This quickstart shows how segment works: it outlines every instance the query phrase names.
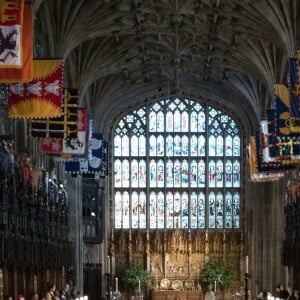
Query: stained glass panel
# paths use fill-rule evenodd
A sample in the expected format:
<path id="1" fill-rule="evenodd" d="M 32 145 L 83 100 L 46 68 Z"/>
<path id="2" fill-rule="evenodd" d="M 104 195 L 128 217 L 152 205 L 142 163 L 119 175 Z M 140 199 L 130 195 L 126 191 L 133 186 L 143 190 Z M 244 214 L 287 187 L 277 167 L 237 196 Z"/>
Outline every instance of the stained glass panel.
<path id="1" fill-rule="evenodd" d="M 235 160 L 233 164 L 233 187 L 239 187 L 240 185 L 240 162 L 236 160 Z"/>
<path id="2" fill-rule="evenodd" d="M 188 132 L 189 128 L 189 116 L 187 112 L 186 111 L 182 113 L 182 132 Z"/>
<path id="3" fill-rule="evenodd" d="M 114 155 L 117 156 L 121 156 L 121 137 L 118 135 L 117 134 L 114 138 Z"/>
<path id="4" fill-rule="evenodd" d="M 232 204 L 232 196 L 230 192 L 226 193 L 225 204 L 225 228 L 232 228 L 233 221 L 232 214 L 233 209 Z"/>
<path id="5" fill-rule="evenodd" d="M 156 187 L 156 164 L 155 160 L 151 160 L 150 163 L 150 187 Z"/>
<path id="6" fill-rule="evenodd" d="M 156 113 L 152 111 L 151 111 L 149 115 L 149 131 L 152 132 L 156 132 Z"/>
<path id="7" fill-rule="evenodd" d="M 157 187 L 164 187 L 164 164 L 163 160 L 159 160 L 157 166 Z"/>
<path id="8" fill-rule="evenodd" d="M 240 226 L 240 198 L 239 194 L 235 193 L 233 196 L 233 227 L 235 228 L 239 228 Z"/>
<path id="9" fill-rule="evenodd" d="M 198 175 L 199 173 L 198 180 L 198 186 L 201 187 L 205 187 L 206 177 L 205 167 L 205 163 L 204 160 L 201 159 L 198 164 Z"/>
<path id="10" fill-rule="evenodd" d="M 157 131 L 159 132 L 163 132 L 164 130 L 164 115 L 162 111 L 159 111 L 157 115 Z"/>
<path id="11" fill-rule="evenodd" d="M 166 201 L 166 205 L 167 221 L 167 228 L 173 228 L 173 219 L 174 211 L 173 198 L 173 194 L 170 192 L 167 193 Z"/>
<path id="12" fill-rule="evenodd" d="M 205 195 L 202 191 L 199 195 L 198 200 L 198 228 L 205 228 L 206 222 L 205 223 L 206 211 L 206 204 Z"/>
<path id="13" fill-rule="evenodd" d="M 202 135 L 200 135 L 198 139 L 198 155 L 201 156 L 205 156 L 206 151 L 205 146 L 205 137 Z"/>
<path id="14" fill-rule="evenodd" d="M 122 187 L 129 187 L 129 162 L 126 158 L 124 161 L 123 159 L 122 166 Z"/>
<path id="15" fill-rule="evenodd" d="M 158 195 L 157 200 L 158 198 L 157 205 L 157 228 L 164 228 L 164 224 L 165 210 L 164 206 L 165 204 L 164 194 L 163 192 L 159 192 Z"/>
<path id="16" fill-rule="evenodd" d="M 191 126 L 190 131 L 193 132 L 197 132 L 198 128 L 198 122 L 197 117 L 198 117 L 196 112 L 194 110 L 191 114 L 190 118 L 191 120 Z"/>
<path id="17" fill-rule="evenodd" d="M 139 150 L 139 146 L 138 137 L 135 135 L 134 134 L 131 138 L 131 156 L 138 156 L 139 151 L 137 150 Z"/>
<path id="18" fill-rule="evenodd" d="M 216 197 L 216 227 L 219 228 L 223 228 L 223 195 L 222 193 L 218 193 Z"/>
<path id="19" fill-rule="evenodd" d="M 146 154 L 146 139 L 144 135 L 143 135 L 139 137 L 139 156 L 145 156 Z"/>
<path id="20" fill-rule="evenodd" d="M 177 134 L 174 138 L 174 155 L 177 156 L 181 156 L 181 137 L 178 135 Z"/>
<path id="21" fill-rule="evenodd" d="M 129 137 L 127 136 L 123 136 L 122 139 L 122 149 L 121 153 L 122 151 L 121 155 L 124 156 L 129 156 Z"/>
<path id="22" fill-rule="evenodd" d="M 181 130 L 181 114 L 179 110 L 177 108 L 174 113 L 174 122 L 173 129 L 174 127 L 174 132 L 180 132 Z"/>
<path id="23" fill-rule="evenodd" d="M 139 187 L 141 188 L 146 187 L 146 164 L 145 160 L 141 160 L 139 163 Z"/>
<path id="24" fill-rule="evenodd" d="M 196 135 L 192 135 L 190 139 L 190 155 L 193 156 L 197 156 L 198 147 L 198 143 Z"/>
<path id="25" fill-rule="evenodd" d="M 196 160 L 192 160 L 190 166 L 190 183 L 191 181 L 190 186 L 193 187 L 197 187 L 197 181 L 198 183 L 197 176 L 197 164 Z"/>
<path id="26" fill-rule="evenodd" d="M 133 161 L 132 159 L 131 166 L 131 186 L 134 187 L 138 187 L 138 178 L 139 180 L 138 173 L 138 163 L 136 159 L 134 159 Z"/>
<path id="27" fill-rule="evenodd" d="M 214 192 L 210 192 L 209 197 L 209 216 L 208 220 L 209 224 L 209 228 L 215 228 L 216 226 L 216 211 L 215 198 L 215 194 Z"/>
<path id="28" fill-rule="evenodd" d="M 157 209 L 156 194 L 155 192 L 151 192 L 150 195 L 149 207 L 150 221 L 150 228 L 156 228 L 157 213 Z"/>
<path id="29" fill-rule="evenodd" d="M 190 197 L 191 213 L 191 228 L 197 228 L 197 194 L 194 192 L 192 192 Z"/>
<path id="30" fill-rule="evenodd" d="M 228 156 L 232 156 L 232 137 L 228 135 L 227 134 L 225 141 L 225 155 Z"/>
<path id="31" fill-rule="evenodd" d="M 185 135 L 183 136 L 182 137 L 182 156 L 188 156 L 189 152 L 189 138 Z"/>
<path id="32" fill-rule="evenodd" d="M 181 228 L 188 228 L 189 214 L 189 198 L 187 193 L 185 191 L 182 195 L 182 205 L 181 209 L 182 213 L 182 224 Z"/>
<path id="33" fill-rule="evenodd" d="M 223 162 L 222 160 L 218 160 L 216 166 L 216 187 L 223 187 Z"/>
<path id="34" fill-rule="evenodd" d="M 173 187 L 173 163 L 170 159 L 169 161 L 168 159 L 167 164 L 166 179 L 167 183 L 167 187 Z"/>
<path id="35" fill-rule="evenodd" d="M 225 186 L 228 187 L 232 187 L 232 162 L 230 160 L 226 160 L 225 171 Z"/>
<path id="36" fill-rule="evenodd" d="M 146 228 L 146 221 L 147 211 L 146 196 L 145 192 L 141 192 L 139 196 L 139 211 L 138 209 L 139 215 L 139 228 Z"/>
<path id="37" fill-rule="evenodd" d="M 216 169 L 215 162 L 214 160 L 210 160 L 209 163 L 209 187 L 215 187 L 216 185 Z"/>
<path id="38" fill-rule="evenodd" d="M 169 132 L 173 132 L 174 123 L 173 120 L 173 113 L 169 111 L 168 113 L 167 111 L 166 118 L 166 131 Z"/>
<path id="39" fill-rule="evenodd" d="M 166 141 L 166 155 L 169 156 L 173 156 L 173 137 L 169 135 L 168 134 Z"/>
<path id="40" fill-rule="evenodd" d="M 180 187 L 181 185 L 181 165 L 179 160 L 175 160 L 174 165 L 174 187 Z"/>
<path id="41" fill-rule="evenodd" d="M 212 134 L 209 138 L 209 156 L 215 156 L 216 154 L 216 139 Z"/>
<path id="42" fill-rule="evenodd" d="M 131 215 L 132 224 L 132 228 L 138 228 L 139 216 L 139 202 L 138 195 L 136 191 L 134 191 L 133 193 L 132 191 L 131 200 L 132 204 L 131 205 L 132 214 Z"/>
<path id="43" fill-rule="evenodd" d="M 156 150 L 157 156 L 163 156 L 164 154 L 164 139 L 162 135 L 159 135 L 157 138 L 157 152 Z"/>
<path id="44" fill-rule="evenodd" d="M 129 228 L 130 226 L 130 219 L 129 215 L 130 210 L 129 194 L 127 191 L 125 191 L 122 196 L 122 227 L 125 228 Z"/>
<path id="45" fill-rule="evenodd" d="M 233 156 L 240 156 L 240 138 L 237 136 L 236 135 L 233 139 Z"/>
<path id="46" fill-rule="evenodd" d="M 120 159 L 116 159 L 114 163 L 114 181 L 115 187 L 121 187 L 122 185 L 122 177 L 121 173 L 122 171 L 122 167 Z"/>
<path id="47" fill-rule="evenodd" d="M 149 155 L 151 156 L 155 156 L 156 154 L 156 137 L 153 135 L 151 135 L 149 141 Z"/>
<path id="48" fill-rule="evenodd" d="M 188 187 L 189 185 L 189 177 L 188 162 L 187 160 L 183 160 L 182 162 L 181 169 L 181 177 L 182 187 Z"/>
<path id="49" fill-rule="evenodd" d="M 223 156 L 223 137 L 219 135 L 217 138 L 216 143 L 216 155 L 219 156 Z"/>

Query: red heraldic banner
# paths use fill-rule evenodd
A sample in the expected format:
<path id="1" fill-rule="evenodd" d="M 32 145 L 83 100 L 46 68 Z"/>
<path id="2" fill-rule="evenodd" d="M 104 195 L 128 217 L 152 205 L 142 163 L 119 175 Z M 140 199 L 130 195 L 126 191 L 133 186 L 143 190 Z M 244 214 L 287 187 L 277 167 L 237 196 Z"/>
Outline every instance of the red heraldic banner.
<path id="1" fill-rule="evenodd" d="M 33 62 L 33 79 L 31 82 L 22 84 L 21 83 L 8 85 L 8 99 L 9 115 L 10 117 L 29 118 L 41 118 L 57 117 L 61 116 L 62 100 L 63 63 L 63 60 L 59 59 L 35 59 Z"/>
<path id="2" fill-rule="evenodd" d="M 28 82 L 32 80 L 32 62 L 33 58 L 32 43 L 32 9 L 31 4 L 23 4 L 24 0 L 2 0 L 0 3 L 0 83 L 24 82 Z"/>

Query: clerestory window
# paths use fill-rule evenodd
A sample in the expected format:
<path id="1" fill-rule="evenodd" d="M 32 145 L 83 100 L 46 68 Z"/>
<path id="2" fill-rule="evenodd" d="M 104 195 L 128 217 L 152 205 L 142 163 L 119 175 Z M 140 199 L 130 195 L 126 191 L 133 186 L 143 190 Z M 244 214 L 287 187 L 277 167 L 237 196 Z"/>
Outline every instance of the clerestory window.
<path id="1" fill-rule="evenodd" d="M 235 120 L 222 111 L 207 104 L 185 99 L 162 100 L 136 109 L 123 116 L 118 122 L 114 130 L 113 149 L 113 171 L 114 228 L 119 229 L 139 228 L 160 229 L 186 228 L 205 229 L 240 228 L 241 160 L 241 146 L 240 131 Z"/>

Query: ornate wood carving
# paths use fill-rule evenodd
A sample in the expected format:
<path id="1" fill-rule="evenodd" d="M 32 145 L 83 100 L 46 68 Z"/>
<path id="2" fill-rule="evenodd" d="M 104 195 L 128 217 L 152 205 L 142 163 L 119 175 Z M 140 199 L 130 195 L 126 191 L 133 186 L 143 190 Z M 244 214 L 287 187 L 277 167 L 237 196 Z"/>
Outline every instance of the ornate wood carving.
<path id="1" fill-rule="evenodd" d="M 183 280 L 189 279 L 197 280 L 200 272 L 206 259 L 216 260 L 222 257 L 227 262 L 233 273 L 233 278 L 240 278 L 240 269 L 239 258 L 240 258 L 243 240 L 241 233 L 236 231 L 215 231 L 181 230 L 178 229 L 174 230 L 156 230 L 152 231 L 130 230 L 115 230 L 112 235 L 114 238 L 112 247 L 115 251 L 116 272 L 128 263 L 132 263 L 142 265 L 151 272 L 153 288 L 162 278 L 168 278 L 172 280 L 178 279 Z M 146 257 L 150 259 L 147 266 Z"/>

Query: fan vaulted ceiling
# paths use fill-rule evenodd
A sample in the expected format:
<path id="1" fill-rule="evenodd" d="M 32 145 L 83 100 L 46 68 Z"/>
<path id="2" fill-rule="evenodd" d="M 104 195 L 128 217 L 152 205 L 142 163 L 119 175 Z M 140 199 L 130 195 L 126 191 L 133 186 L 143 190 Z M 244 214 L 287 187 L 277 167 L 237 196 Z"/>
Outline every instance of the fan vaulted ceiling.
<path id="1" fill-rule="evenodd" d="M 288 56 L 294 56 L 299 42 L 299 1 L 285 0 L 103 0 L 32 0 L 34 9 L 35 57 L 63 57 L 65 61 L 64 86 L 78 88 L 80 92 L 82 105 L 87 106 L 93 120 L 96 131 L 104 132 L 112 125 L 111 121 L 121 113 L 142 103 L 166 96 L 187 96 L 226 105 L 228 111 L 239 115 L 248 130 L 255 128 L 261 118 L 265 116 L 265 109 L 271 106 L 273 95 L 273 87 L 275 83 L 286 81 Z"/>

